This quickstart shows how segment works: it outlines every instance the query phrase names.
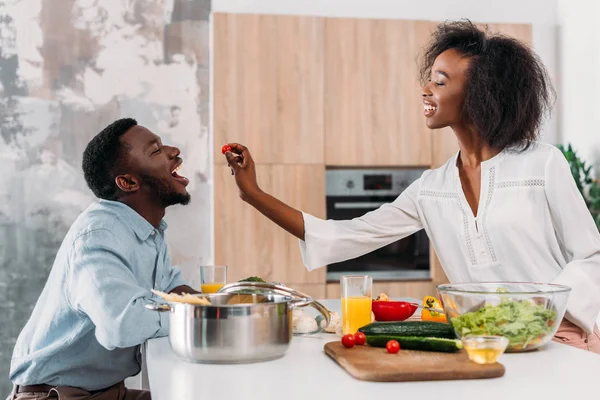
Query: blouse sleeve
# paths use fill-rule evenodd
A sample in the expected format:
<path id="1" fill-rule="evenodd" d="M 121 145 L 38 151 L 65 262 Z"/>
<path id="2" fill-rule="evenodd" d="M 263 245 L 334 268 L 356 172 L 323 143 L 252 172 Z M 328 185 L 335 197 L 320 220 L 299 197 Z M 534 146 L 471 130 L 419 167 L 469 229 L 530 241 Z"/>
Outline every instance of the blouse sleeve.
<path id="1" fill-rule="evenodd" d="M 572 322 L 591 334 L 600 310 L 600 234 L 571 174 L 569 165 L 563 154 L 556 147 L 552 152 L 548 160 L 545 173 L 546 194 L 550 209 L 552 220 L 556 234 L 567 260 L 566 264 L 554 283 L 567 285 L 572 288 L 567 305 L 566 317 Z"/>
<path id="2" fill-rule="evenodd" d="M 300 246 L 303 262 L 309 271 L 330 264 L 356 258 L 415 233 L 423 228 L 417 207 L 417 199 L 421 178 L 414 182 L 391 203 L 387 203 L 375 210 L 369 212 L 362 216 L 349 220 L 323 220 L 303 212 L 305 235 L 304 240 L 300 240 Z"/>

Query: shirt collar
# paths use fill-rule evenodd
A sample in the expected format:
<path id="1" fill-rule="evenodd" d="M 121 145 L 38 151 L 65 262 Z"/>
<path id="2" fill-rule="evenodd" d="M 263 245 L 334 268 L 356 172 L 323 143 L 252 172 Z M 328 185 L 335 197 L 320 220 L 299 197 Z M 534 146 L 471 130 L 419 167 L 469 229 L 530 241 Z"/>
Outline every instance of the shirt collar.
<path id="1" fill-rule="evenodd" d="M 141 240 L 146 240 L 155 232 L 155 228 L 144 218 L 133 209 L 122 202 L 100 199 L 100 203 L 104 206 L 113 209 L 121 216 L 123 221 L 130 227 Z M 158 230 L 162 231 L 166 230 L 168 226 L 164 219 L 161 219 Z"/>
<path id="2" fill-rule="evenodd" d="M 498 164 L 502 159 L 506 153 L 510 151 L 509 149 L 505 148 L 497 154 L 488 160 L 482 161 L 480 165 L 482 170 L 484 169 L 488 169 Z M 460 155 L 460 150 L 457 150 L 452 158 L 452 162 L 455 170 L 458 170 L 457 162 Z"/>

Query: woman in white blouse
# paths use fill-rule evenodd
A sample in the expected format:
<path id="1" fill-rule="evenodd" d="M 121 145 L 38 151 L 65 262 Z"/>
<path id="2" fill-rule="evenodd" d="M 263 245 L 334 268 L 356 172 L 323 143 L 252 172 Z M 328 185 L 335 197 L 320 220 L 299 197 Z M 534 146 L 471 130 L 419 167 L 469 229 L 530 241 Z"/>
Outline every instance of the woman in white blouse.
<path id="1" fill-rule="evenodd" d="M 566 159 L 557 148 L 537 141 L 540 125 L 551 104 L 553 90 L 543 65 L 528 47 L 511 38 L 489 35 L 468 22 L 440 24 L 424 54 L 421 72 L 425 123 L 431 129 L 451 127 L 461 149 L 440 168 L 428 170 L 394 201 L 355 219 L 343 221 L 323 220 L 290 207 L 261 190 L 257 184 L 254 163 L 248 149 L 237 143 L 230 144 L 232 151 L 225 154 L 239 188 L 241 198 L 280 226 L 300 239 L 303 262 L 309 270 L 360 256 L 424 229 L 428 235 L 450 282 L 497 281 L 527 281 L 560 283 L 572 287 L 566 315 L 554 340 L 600 353 L 600 339 L 596 322 L 600 309 L 600 235 L 570 172 Z"/>

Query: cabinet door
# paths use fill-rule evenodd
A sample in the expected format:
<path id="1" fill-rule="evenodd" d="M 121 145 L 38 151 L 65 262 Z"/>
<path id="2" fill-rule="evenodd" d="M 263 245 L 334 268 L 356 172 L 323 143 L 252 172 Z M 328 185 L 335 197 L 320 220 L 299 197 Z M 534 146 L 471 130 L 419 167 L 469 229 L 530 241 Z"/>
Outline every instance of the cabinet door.
<path id="1" fill-rule="evenodd" d="M 294 284 L 325 284 L 326 268 L 321 268 L 310 272 L 303 266 L 298 239 L 281 228 L 239 198 L 238 191 L 228 166 L 216 165 L 214 169 L 215 179 L 214 187 L 215 221 L 215 263 L 228 265 L 228 280 L 233 281 L 249 276 L 255 275 L 269 281 L 274 280 L 293 287 Z M 257 165 L 257 178 L 262 189 L 266 192 L 295 208 L 321 218 L 325 217 L 326 212 L 325 189 L 325 169 L 323 165 Z"/>
<path id="2" fill-rule="evenodd" d="M 213 74 L 214 88 L 213 102 L 214 128 L 214 151 L 219 154 L 223 144 L 230 142 L 242 143 L 250 148 L 256 161 L 265 164 L 323 164 L 324 157 L 323 142 L 323 20 L 319 17 L 263 15 L 228 14 L 216 13 L 213 18 L 214 50 Z M 224 157 L 217 157 L 215 163 L 225 164 Z"/>
<path id="3" fill-rule="evenodd" d="M 356 165 L 375 166 L 386 165 L 429 166 L 431 162 L 431 133 L 425 125 L 418 72 L 417 56 L 435 26 L 435 23 L 419 21 L 332 18 L 325 21 L 325 161 L 327 165 Z"/>

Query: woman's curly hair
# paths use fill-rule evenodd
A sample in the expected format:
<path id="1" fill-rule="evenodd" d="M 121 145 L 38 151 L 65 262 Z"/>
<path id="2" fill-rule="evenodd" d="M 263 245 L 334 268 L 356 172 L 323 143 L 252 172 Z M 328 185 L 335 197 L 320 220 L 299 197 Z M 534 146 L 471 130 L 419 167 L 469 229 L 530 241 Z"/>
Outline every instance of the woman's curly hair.
<path id="1" fill-rule="evenodd" d="M 446 50 L 453 49 L 472 59 L 467 73 L 463 111 L 467 119 L 480 133 L 484 142 L 493 148 L 502 149 L 507 147 L 527 149 L 537 139 L 544 115 L 551 109 L 555 93 L 543 63 L 531 49 L 516 39 L 501 35 L 491 35 L 487 30 L 482 30 L 467 20 L 443 23 L 439 25 L 425 51 L 421 61 L 420 72 L 421 84 L 426 84 L 429 80 L 432 67 L 436 58 Z"/>

